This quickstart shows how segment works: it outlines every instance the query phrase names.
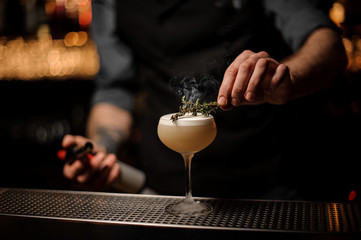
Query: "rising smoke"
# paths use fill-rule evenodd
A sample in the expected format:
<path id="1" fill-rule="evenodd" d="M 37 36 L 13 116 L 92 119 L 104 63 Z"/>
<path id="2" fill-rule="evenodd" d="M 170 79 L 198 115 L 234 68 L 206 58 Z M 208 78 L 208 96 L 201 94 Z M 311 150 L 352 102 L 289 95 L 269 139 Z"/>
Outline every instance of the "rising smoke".
<path id="1" fill-rule="evenodd" d="M 209 102 L 216 101 L 218 94 L 219 88 L 221 84 L 225 70 L 233 60 L 233 55 L 225 58 L 219 59 L 215 59 L 211 61 L 204 65 L 200 71 L 196 73 L 191 73 L 180 75 L 175 77 L 170 80 L 169 85 L 181 99 L 185 95 L 185 100 L 195 102 L 198 98 L 202 102 L 206 101 Z"/>
<path id="2" fill-rule="evenodd" d="M 174 90 L 177 95 L 181 96 L 185 96 L 185 100 L 195 102 L 198 98 L 202 102 L 206 101 L 208 102 L 217 100 L 218 91 L 220 86 L 220 82 L 212 75 L 208 74 L 201 76 L 194 74 L 189 74 L 185 76 L 177 76 L 170 80 L 170 87 Z"/>

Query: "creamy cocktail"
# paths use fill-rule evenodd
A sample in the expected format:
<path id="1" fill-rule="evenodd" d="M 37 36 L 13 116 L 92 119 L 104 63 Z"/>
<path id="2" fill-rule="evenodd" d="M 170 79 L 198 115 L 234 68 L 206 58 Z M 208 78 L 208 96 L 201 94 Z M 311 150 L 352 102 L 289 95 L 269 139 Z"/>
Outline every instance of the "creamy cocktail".
<path id="1" fill-rule="evenodd" d="M 203 149 L 213 142 L 217 132 L 216 125 L 212 116 L 211 115 L 207 116 L 200 115 L 194 116 L 191 114 L 187 114 L 175 121 L 171 121 L 171 116 L 174 114 L 168 114 L 161 117 L 159 122 L 158 129 L 158 135 L 161 141 L 169 148 L 179 153 L 195 153 Z"/>
<path id="2" fill-rule="evenodd" d="M 171 119 L 172 114 L 167 114 L 160 118 L 158 126 L 158 135 L 163 144 L 182 155 L 185 163 L 186 181 L 186 198 L 181 202 L 167 206 L 166 212 L 176 215 L 185 216 L 198 216 L 207 214 L 212 211 L 212 207 L 208 204 L 196 202 L 193 200 L 191 190 L 191 160 L 195 153 L 202 150 L 212 143 L 216 136 L 217 130 L 213 116 L 210 115 L 206 116 L 199 114 L 195 116 L 191 114 L 186 114 L 180 117 L 175 121 Z"/>

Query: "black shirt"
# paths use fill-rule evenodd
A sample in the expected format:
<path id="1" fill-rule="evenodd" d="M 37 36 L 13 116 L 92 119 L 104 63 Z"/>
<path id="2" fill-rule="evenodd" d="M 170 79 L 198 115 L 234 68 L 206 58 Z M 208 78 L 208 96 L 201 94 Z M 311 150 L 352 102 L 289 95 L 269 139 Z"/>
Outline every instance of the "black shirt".
<path id="1" fill-rule="evenodd" d="M 98 47 L 101 67 L 96 79 L 97 89 L 93 98 L 93 104 L 107 102 L 133 112 L 134 96 L 139 90 L 146 94 L 146 106 L 141 121 L 142 137 L 139 152 L 139 165 L 146 173 L 149 187 L 162 194 L 184 195 L 184 164 L 180 155 L 165 147 L 157 137 L 157 126 L 160 116 L 177 111 L 181 99 L 170 86 L 170 79 L 183 79 L 190 76 L 198 79 L 208 75 L 220 82 L 227 67 L 236 56 L 246 49 L 257 51 L 265 50 L 277 61 L 298 49 L 312 31 L 320 27 L 333 27 L 328 17 L 310 1 L 298 0 L 289 1 L 283 0 L 233 0 L 182 0 L 153 0 L 149 1 L 133 0 L 111 1 L 93 1 L 93 35 Z M 267 104 L 255 106 L 240 106 L 228 112 L 219 111 L 214 115 L 218 130 L 217 138 L 210 146 L 195 155 L 192 165 L 193 193 L 198 196 L 243 197 L 252 198 L 267 197 L 268 193 L 277 186 L 283 147 L 280 137 L 283 117 L 279 115 L 280 107 Z"/>

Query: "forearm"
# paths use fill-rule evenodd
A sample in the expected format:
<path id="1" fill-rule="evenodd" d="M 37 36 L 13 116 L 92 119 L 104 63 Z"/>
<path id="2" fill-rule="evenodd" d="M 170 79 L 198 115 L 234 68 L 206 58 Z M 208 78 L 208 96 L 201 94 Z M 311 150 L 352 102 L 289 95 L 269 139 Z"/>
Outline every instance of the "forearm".
<path id="1" fill-rule="evenodd" d="M 113 105 L 105 103 L 101 103 L 95 105 L 91 110 L 88 121 L 87 128 L 87 134 L 89 138 L 95 141 L 98 146 L 108 153 L 119 153 L 119 149 L 121 145 L 125 143 L 129 137 L 132 124 L 132 115 L 126 110 L 121 109 Z"/>
<path id="2" fill-rule="evenodd" d="M 90 113 L 87 128 L 88 137 L 95 141 L 100 151 L 104 151 L 108 153 L 112 153 L 121 154 L 122 146 L 128 140 L 132 123 L 132 116 L 128 111 L 107 103 L 102 103 L 94 106 Z M 120 173 L 112 183 L 112 188 L 117 191 L 132 193 L 143 193 L 144 189 L 148 193 L 156 194 L 155 192 L 145 187 L 146 178 L 145 174 L 140 170 L 123 162 L 118 160 L 117 163 L 120 168 Z"/>
<path id="3" fill-rule="evenodd" d="M 335 31 L 327 28 L 320 28 L 312 33 L 298 52 L 283 61 L 283 63 L 287 65 L 290 71 L 291 79 L 291 90 L 290 99 L 292 99 L 314 93 L 331 85 L 334 78 L 343 71 L 347 63 L 347 59 L 345 53 L 343 45 L 339 36 Z"/>

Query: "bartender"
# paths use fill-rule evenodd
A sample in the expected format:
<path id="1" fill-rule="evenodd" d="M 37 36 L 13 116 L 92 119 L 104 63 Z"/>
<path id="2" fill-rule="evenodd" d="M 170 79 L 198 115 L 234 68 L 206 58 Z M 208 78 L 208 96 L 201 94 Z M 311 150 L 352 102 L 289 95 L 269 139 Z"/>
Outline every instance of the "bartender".
<path id="1" fill-rule="evenodd" d="M 210 146 L 195 155 L 192 164 L 193 192 L 195 196 L 249 198 L 270 198 L 287 199 L 298 198 L 297 188 L 282 177 L 283 163 L 293 159 L 283 159 L 284 143 L 285 109 L 293 101 L 318 92 L 330 86 L 334 78 L 342 72 L 346 64 L 346 57 L 338 30 L 330 20 L 323 5 L 333 1 L 277 0 L 166 0 L 141 1 L 137 0 L 97 0 L 92 2 L 93 12 L 92 32 L 100 58 L 100 69 L 95 81 L 96 87 L 88 120 L 86 137 L 68 135 L 63 138 L 63 147 L 80 146 L 90 140 L 94 145 L 95 156 L 65 163 L 63 171 L 65 177 L 74 183 L 78 188 L 94 190 L 106 190 L 115 189 L 126 192 L 148 192 L 171 195 L 184 195 L 184 165 L 180 155 L 164 146 L 158 138 L 156 129 L 160 116 L 178 111 L 181 98 L 173 88 L 175 79 L 183 80 L 190 76 L 196 82 L 205 77 L 217 80 L 217 90 L 213 100 L 217 100 L 221 108 L 214 115 L 218 130 L 216 139 Z M 119 161 L 129 138 L 135 120 L 140 124 L 141 136 L 135 169 Z M 143 95 L 141 114 L 135 114 L 135 98 Z"/>

